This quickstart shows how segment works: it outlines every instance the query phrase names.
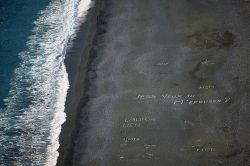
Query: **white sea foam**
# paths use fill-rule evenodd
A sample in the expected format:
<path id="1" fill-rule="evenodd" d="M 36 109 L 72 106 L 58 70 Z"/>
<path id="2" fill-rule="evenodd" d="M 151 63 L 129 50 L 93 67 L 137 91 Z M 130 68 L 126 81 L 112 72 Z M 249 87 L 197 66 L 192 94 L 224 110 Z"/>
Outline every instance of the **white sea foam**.
<path id="1" fill-rule="evenodd" d="M 51 166 L 55 165 L 58 155 L 57 150 L 59 146 L 59 135 L 61 130 L 61 126 L 64 122 L 66 118 L 64 108 L 68 87 L 69 87 L 68 76 L 65 68 L 64 61 L 66 51 L 68 43 L 71 39 L 77 28 L 85 19 L 88 10 L 93 4 L 91 0 L 55 0 L 49 4 L 45 10 L 40 12 L 39 18 L 34 23 L 33 35 L 30 36 L 27 45 L 27 50 L 20 53 L 21 65 L 15 71 L 15 75 L 11 83 L 11 89 L 8 97 L 5 101 L 7 106 L 4 114 L 1 115 L 0 125 L 4 126 L 5 133 L 9 130 L 21 131 L 22 134 L 17 138 L 5 138 L 2 132 L 1 139 L 9 140 L 9 146 L 16 146 L 21 155 L 15 157 L 15 165 L 24 165 L 29 163 L 31 165 L 46 165 Z M 15 123 L 10 122 L 15 116 Z M 17 110 L 21 114 L 14 114 Z"/>
<path id="2" fill-rule="evenodd" d="M 89 0 L 80 0 L 79 3 L 78 8 L 77 17 L 79 20 L 77 21 L 85 21 L 85 17 L 89 9 L 90 8 L 94 5 L 93 1 Z"/>

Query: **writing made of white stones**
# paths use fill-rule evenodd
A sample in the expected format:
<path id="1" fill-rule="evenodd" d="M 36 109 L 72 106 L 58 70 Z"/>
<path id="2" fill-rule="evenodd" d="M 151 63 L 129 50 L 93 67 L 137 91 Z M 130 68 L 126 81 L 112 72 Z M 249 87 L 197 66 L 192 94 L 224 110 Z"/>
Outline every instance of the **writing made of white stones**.
<path id="1" fill-rule="evenodd" d="M 188 148 L 182 148 L 179 150 L 183 152 L 186 151 L 191 151 L 189 150 L 196 152 L 216 152 L 216 148 L 214 147 L 205 147 L 198 145 L 193 145 L 190 149 Z"/>
<path id="2" fill-rule="evenodd" d="M 124 119 L 124 123 L 122 125 L 123 128 L 140 128 L 143 122 L 144 123 L 151 122 L 155 122 L 156 120 L 155 118 L 151 117 L 129 117 Z"/>
<path id="3" fill-rule="evenodd" d="M 138 94 L 135 98 L 136 100 L 143 101 L 148 101 L 159 100 L 165 102 L 167 102 L 166 101 L 175 105 L 180 104 L 196 105 L 199 104 L 220 104 L 227 103 L 232 100 L 231 99 L 230 97 L 215 97 L 217 96 L 210 97 L 206 96 L 203 94 L 170 94 L 167 93 L 158 95 L 152 94 Z"/>

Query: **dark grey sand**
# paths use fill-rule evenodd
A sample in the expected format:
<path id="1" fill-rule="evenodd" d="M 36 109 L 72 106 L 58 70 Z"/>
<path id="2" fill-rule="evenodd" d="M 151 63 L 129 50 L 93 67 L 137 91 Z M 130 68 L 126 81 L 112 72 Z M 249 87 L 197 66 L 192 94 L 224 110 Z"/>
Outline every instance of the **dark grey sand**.
<path id="1" fill-rule="evenodd" d="M 81 67 L 79 72 L 85 77 L 78 77 L 83 81 L 73 90 L 77 95 L 78 100 L 73 100 L 79 108 L 68 108 L 67 114 L 72 114 L 73 119 L 68 118 L 63 131 L 60 150 L 59 165 L 92 166 L 250 166 L 250 160 L 250 71 L 250 1 L 244 0 L 115 0 L 104 1 L 106 5 L 102 10 L 97 20 L 97 29 L 91 32 L 95 32 L 95 37 L 89 37 L 93 44 L 88 47 L 89 64 Z M 94 16 L 91 21 L 96 21 Z M 70 126 L 67 133 L 66 127 Z"/>
<path id="2" fill-rule="evenodd" d="M 94 57 L 90 56 L 90 51 L 92 47 L 92 43 L 96 34 L 96 26 L 98 21 L 97 18 L 99 14 L 100 10 L 105 3 L 100 0 L 95 0 L 98 2 L 95 5 L 95 7 L 90 9 L 88 14 L 87 21 L 80 27 L 75 39 L 73 40 L 65 61 L 66 68 L 69 75 L 69 79 L 70 87 L 68 91 L 65 109 L 67 115 L 66 122 L 63 124 L 59 142 L 60 142 L 59 152 L 59 156 L 58 160 L 57 165 L 61 165 L 70 166 L 72 162 L 72 154 L 74 154 L 74 143 L 80 126 L 81 116 L 82 114 L 81 110 L 87 102 L 88 98 L 86 92 L 87 88 L 89 85 L 87 77 L 88 69 Z M 85 119 L 87 119 L 87 115 Z"/>

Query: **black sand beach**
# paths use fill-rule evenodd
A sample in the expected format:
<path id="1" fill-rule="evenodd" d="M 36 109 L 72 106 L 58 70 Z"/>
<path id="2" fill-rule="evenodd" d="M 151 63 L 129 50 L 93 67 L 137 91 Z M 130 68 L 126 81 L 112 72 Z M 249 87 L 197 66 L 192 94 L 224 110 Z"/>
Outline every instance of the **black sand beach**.
<path id="1" fill-rule="evenodd" d="M 69 77 L 70 87 L 68 91 L 67 98 L 65 106 L 65 111 L 67 115 L 66 122 L 63 124 L 59 142 L 60 142 L 59 153 L 59 157 L 56 165 L 72 165 L 72 154 L 74 154 L 74 149 L 75 141 L 81 125 L 81 120 L 86 121 L 86 125 L 88 120 L 88 112 L 82 109 L 88 101 L 87 89 L 89 86 L 88 75 L 88 71 L 90 71 L 92 62 L 95 57 L 91 50 L 92 50 L 93 42 L 97 33 L 97 25 L 100 25 L 99 20 L 100 15 L 100 11 L 105 7 L 105 3 L 100 0 L 96 0 L 94 7 L 89 9 L 86 21 L 79 29 L 77 33 L 76 37 L 72 42 L 66 58 L 65 63 Z"/>
<path id="2" fill-rule="evenodd" d="M 246 0 L 229 0 L 225 1 L 211 0 L 180 0 L 176 1 L 164 0 L 96 0 L 96 5 L 91 10 L 88 16 L 88 21 L 83 25 L 65 62 L 67 67 L 71 87 L 68 94 L 66 105 L 67 119 L 60 137 L 60 154 L 57 165 L 94 166 L 250 166 L 250 95 L 249 91 L 250 63 L 250 2 Z"/>

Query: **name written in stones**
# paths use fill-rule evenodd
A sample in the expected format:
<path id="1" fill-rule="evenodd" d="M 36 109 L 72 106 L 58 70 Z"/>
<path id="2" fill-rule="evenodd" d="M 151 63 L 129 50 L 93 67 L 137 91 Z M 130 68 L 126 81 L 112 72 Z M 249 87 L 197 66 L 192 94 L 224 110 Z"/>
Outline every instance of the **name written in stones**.
<path id="1" fill-rule="evenodd" d="M 179 105 L 186 104 L 190 105 L 207 104 L 220 104 L 227 103 L 232 100 L 231 99 L 230 97 L 226 97 L 210 96 L 206 96 L 203 94 L 172 94 L 167 93 L 158 95 L 152 94 L 139 94 L 136 96 L 136 100 L 143 101 L 149 101 L 160 100 L 164 102 L 166 101 L 171 103 L 175 105 Z M 206 87 L 209 88 L 213 88 L 211 87 Z"/>

